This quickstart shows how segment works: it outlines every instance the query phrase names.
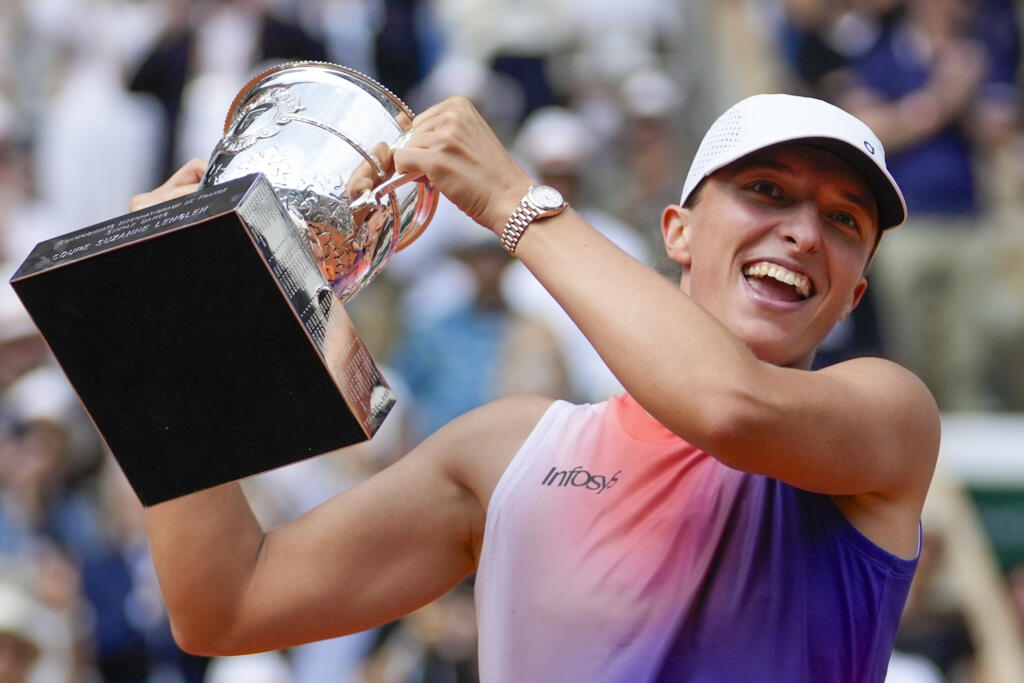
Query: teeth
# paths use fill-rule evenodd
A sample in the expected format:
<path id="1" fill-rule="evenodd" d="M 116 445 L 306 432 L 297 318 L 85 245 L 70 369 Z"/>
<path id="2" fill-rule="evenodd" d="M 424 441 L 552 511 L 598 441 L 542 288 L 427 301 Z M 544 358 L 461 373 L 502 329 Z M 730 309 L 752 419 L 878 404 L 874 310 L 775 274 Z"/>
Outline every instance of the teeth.
<path id="1" fill-rule="evenodd" d="M 746 266 L 743 271 L 745 276 L 762 278 L 769 277 L 794 287 L 803 298 L 807 298 L 810 294 L 811 284 L 807 276 L 797 273 L 776 264 L 765 262 L 759 262 Z"/>

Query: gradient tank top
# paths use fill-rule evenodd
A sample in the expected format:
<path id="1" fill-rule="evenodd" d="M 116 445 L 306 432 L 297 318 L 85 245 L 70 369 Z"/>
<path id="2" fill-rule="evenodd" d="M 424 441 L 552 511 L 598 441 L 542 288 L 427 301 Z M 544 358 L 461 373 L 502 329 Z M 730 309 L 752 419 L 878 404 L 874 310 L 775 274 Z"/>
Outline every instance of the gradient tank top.
<path id="1" fill-rule="evenodd" d="M 916 563 L 890 554 L 859 533 L 827 496 L 803 491 L 774 479 L 730 469 L 657 424 L 628 394 L 593 406 L 554 402 L 503 474 L 491 498 L 476 585 L 481 680 L 486 683 L 556 681 L 617 682 L 672 681 L 720 683 L 762 681 L 825 683 L 882 682 Z"/>

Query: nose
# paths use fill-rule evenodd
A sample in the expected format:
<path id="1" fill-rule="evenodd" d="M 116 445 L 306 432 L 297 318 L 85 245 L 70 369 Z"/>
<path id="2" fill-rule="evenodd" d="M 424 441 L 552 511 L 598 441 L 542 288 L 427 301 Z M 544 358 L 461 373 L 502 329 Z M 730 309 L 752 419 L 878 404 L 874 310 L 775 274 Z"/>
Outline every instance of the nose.
<path id="1" fill-rule="evenodd" d="M 799 253 L 813 253 L 820 247 L 822 238 L 821 231 L 821 220 L 815 203 L 810 201 L 797 204 L 793 208 L 779 225 L 779 234 L 787 242 L 793 245 Z"/>

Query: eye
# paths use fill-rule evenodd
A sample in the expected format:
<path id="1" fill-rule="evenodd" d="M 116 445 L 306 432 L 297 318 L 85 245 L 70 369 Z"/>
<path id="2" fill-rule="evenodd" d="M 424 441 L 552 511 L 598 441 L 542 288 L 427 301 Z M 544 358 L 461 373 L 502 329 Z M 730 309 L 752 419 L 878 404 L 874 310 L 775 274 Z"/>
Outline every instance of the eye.
<path id="1" fill-rule="evenodd" d="M 853 230 L 859 233 L 860 229 L 859 223 L 853 215 L 844 211 L 839 211 L 831 213 L 831 218 L 836 222 L 848 227 Z"/>
<path id="2" fill-rule="evenodd" d="M 766 196 L 775 199 L 780 199 L 784 197 L 784 193 L 780 187 L 774 183 L 767 181 L 760 180 L 752 183 L 747 186 L 749 190 L 758 194 Z"/>

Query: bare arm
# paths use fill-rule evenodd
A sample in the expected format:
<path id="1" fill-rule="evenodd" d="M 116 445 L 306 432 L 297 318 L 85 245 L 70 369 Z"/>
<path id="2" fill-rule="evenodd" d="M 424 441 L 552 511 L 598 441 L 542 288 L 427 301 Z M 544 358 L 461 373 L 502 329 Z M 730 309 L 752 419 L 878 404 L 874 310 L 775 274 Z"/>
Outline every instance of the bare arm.
<path id="1" fill-rule="evenodd" d="M 516 397 L 485 406 L 452 422 L 389 468 L 295 520 L 265 532 L 258 523 L 238 483 L 227 484 L 154 505 L 145 511 L 154 562 L 177 642 L 188 651 L 212 656 L 276 649 L 362 630 L 407 614 L 446 592 L 476 567 L 490 494 L 503 470 L 551 401 L 537 397 Z M 195 191 L 206 165 L 193 160 L 157 189 L 134 197 L 130 207 L 135 210 Z"/>
<path id="2" fill-rule="evenodd" d="M 877 359 L 860 359 L 815 372 L 785 368 L 759 361 L 742 341 L 676 287 L 626 255 L 571 214 L 551 220 L 523 239 L 516 253 L 565 307 L 630 393 L 665 426 L 737 469 L 770 475 L 805 489 L 839 495 L 914 489 L 922 502 L 938 445 L 938 415 L 930 394 L 913 375 L 892 363 Z"/>
<path id="3" fill-rule="evenodd" d="M 297 519 L 265 533 L 258 524 L 238 484 L 231 483 L 149 507 L 145 515 L 155 564 L 177 642 L 186 650 L 203 654 L 235 654 L 281 648 L 362 630 L 399 618 L 439 597 L 476 568 L 489 495 L 507 463 L 550 402 L 536 397 L 518 397 L 481 408 L 449 424 L 392 466 Z"/>
<path id="4" fill-rule="evenodd" d="M 937 453 L 939 416 L 930 395 L 917 379 L 894 364 L 875 359 L 854 361 L 820 373 L 789 369 L 758 361 L 746 344 L 678 288 L 624 253 L 570 210 L 527 230 L 516 253 L 580 327 L 627 390 L 656 418 L 679 435 L 733 467 L 776 477 L 803 488 L 839 496 L 879 493 L 908 502 L 908 508 L 920 509 Z M 464 211 L 497 234 L 533 180 L 508 155 L 465 100 L 454 99 L 433 107 L 418 118 L 409 144 L 395 156 L 400 169 L 423 172 Z"/>

